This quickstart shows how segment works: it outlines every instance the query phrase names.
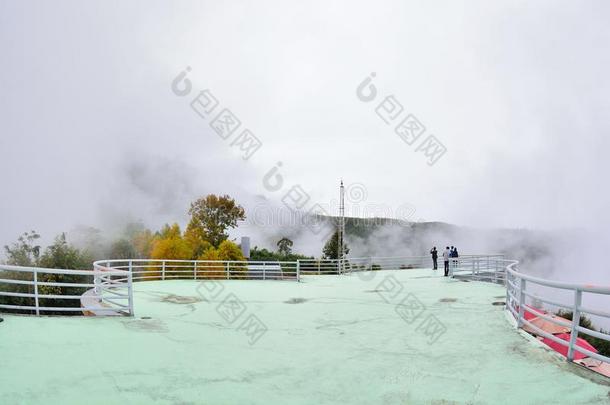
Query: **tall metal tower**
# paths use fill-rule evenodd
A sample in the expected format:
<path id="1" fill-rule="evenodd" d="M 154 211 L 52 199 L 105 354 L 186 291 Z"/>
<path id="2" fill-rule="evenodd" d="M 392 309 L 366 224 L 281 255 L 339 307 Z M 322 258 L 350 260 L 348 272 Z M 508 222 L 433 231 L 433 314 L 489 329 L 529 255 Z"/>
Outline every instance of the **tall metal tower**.
<path id="1" fill-rule="evenodd" d="M 345 221 L 345 215 L 344 192 L 345 192 L 343 182 L 341 178 L 340 187 L 339 212 L 339 221 L 337 235 L 338 239 L 337 243 L 338 249 L 337 256 L 338 260 L 338 269 L 340 274 L 342 273 L 343 261 L 345 252 L 344 245 Z"/>

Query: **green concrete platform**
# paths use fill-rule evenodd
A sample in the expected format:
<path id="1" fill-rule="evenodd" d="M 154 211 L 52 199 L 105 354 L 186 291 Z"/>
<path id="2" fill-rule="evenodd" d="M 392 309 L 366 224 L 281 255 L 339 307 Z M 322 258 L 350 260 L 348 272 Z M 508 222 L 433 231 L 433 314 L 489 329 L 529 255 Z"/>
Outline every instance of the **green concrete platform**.
<path id="1" fill-rule="evenodd" d="M 135 318 L 30 317 L 4 315 L 5 321 L 0 324 L 0 404 L 260 404 L 564 404 L 591 404 L 610 403 L 610 387 L 530 341 L 509 325 L 502 307 L 491 303 L 504 301 L 505 288 L 494 284 L 460 281 L 444 278 L 430 270 L 377 271 L 347 276 L 308 276 L 300 283 L 285 281 L 227 281 L 202 283 L 185 280 L 135 283 Z M 226 297 L 237 297 L 243 304 L 243 313 L 233 321 L 234 313 L 216 311 Z M 249 333 L 241 326 L 252 314 L 268 328 L 264 334 Z M 394 295 L 386 290 L 398 280 L 403 289 Z M 408 305 L 396 306 L 405 298 Z"/>

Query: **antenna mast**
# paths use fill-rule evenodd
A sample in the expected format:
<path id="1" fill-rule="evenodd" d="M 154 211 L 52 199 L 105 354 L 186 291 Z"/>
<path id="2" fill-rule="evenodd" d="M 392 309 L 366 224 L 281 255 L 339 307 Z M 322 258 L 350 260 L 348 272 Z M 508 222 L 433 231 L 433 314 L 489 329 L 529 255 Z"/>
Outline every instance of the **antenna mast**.
<path id="1" fill-rule="evenodd" d="M 338 268 L 339 274 L 341 274 L 345 251 L 344 246 L 345 220 L 344 190 L 344 186 L 341 178 L 340 187 L 339 214 L 339 223 L 337 235 L 338 239 L 338 252 L 337 256 L 338 260 Z"/>

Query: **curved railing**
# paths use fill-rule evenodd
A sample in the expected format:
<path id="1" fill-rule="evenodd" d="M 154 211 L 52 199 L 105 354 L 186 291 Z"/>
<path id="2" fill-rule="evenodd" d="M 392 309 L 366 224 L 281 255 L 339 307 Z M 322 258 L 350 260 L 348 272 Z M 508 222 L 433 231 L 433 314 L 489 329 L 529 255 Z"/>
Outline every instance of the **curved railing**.
<path id="1" fill-rule="evenodd" d="M 72 270 L 0 265 L 0 308 L 9 312 L 26 313 L 40 315 L 76 313 L 102 311 L 112 315 L 121 314 L 129 315 L 133 314 L 131 279 L 129 272 L 117 269 Z M 86 300 L 82 298 L 87 293 Z"/>
<path id="2" fill-rule="evenodd" d="M 515 261 L 503 259 L 505 255 L 497 254 L 495 255 L 467 255 L 450 259 L 449 264 L 449 273 L 453 278 L 491 282 L 499 284 L 504 284 L 506 267 Z"/>
<path id="3" fill-rule="evenodd" d="M 140 281 L 182 279 L 271 280 L 299 281 L 302 275 L 348 274 L 361 271 L 366 271 L 431 267 L 432 261 L 428 256 L 386 257 L 365 257 L 336 260 L 260 261 L 220 261 L 136 259 L 130 260 L 106 260 L 94 262 L 93 271 L 53 269 L 0 265 L 0 309 L 15 312 L 27 312 L 37 315 L 82 312 L 98 315 L 133 315 L 133 282 Z M 514 318 L 517 326 L 567 348 L 567 357 L 571 362 L 578 353 L 610 364 L 610 358 L 577 345 L 578 333 L 610 341 L 609 334 L 579 326 L 581 314 L 610 319 L 610 313 L 583 304 L 583 294 L 601 296 L 606 299 L 610 296 L 610 287 L 604 287 L 560 282 L 542 279 L 520 273 L 516 267 L 518 262 L 504 259 L 503 255 L 466 255 L 450 260 L 450 274 L 455 278 L 493 282 L 506 285 L 506 309 Z M 561 339 L 537 326 L 527 315 L 532 313 L 544 320 L 569 330 L 571 335 L 568 341 Z M 574 322 L 564 320 L 540 309 L 540 303 L 545 303 L 555 310 L 564 309 L 572 312 Z M 554 293 L 541 294 L 531 289 L 536 286 L 571 294 L 569 302 L 554 299 Z M 442 257 L 439 261 L 439 272 L 442 267 Z"/>
<path id="4" fill-rule="evenodd" d="M 474 257 L 451 259 L 450 266 L 452 277 L 500 283 L 506 285 L 506 309 L 514 320 L 517 327 L 540 338 L 547 344 L 555 344 L 558 352 L 564 352 L 568 362 L 587 357 L 605 363 L 610 363 L 610 357 L 588 350 L 586 343 L 578 340 L 588 336 L 610 342 L 610 334 L 580 326 L 581 315 L 587 315 L 610 321 L 610 313 L 588 305 L 583 305 L 583 294 L 590 294 L 589 301 L 604 300 L 604 305 L 596 305 L 602 308 L 610 308 L 610 286 L 597 286 L 554 281 L 523 274 L 517 270 L 518 260 L 506 260 L 500 257 Z M 572 314 L 572 321 L 553 314 L 562 309 Z M 554 297 L 568 295 L 567 300 Z M 593 365 L 594 370 L 602 365 Z M 545 303 L 548 311 L 542 307 Z M 554 330 L 560 333 L 549 333 Z M 561 334 L 565 339 L 557 337 Z M 604 368 L 605 376 L 608 369 Z"/>
<path id="5" fill-rule="evenodd" d="M 579 334 L 595 337 L 610 342 L 610 334 L 593 330 L 580 326 L 580 318 L 584 314 L 610 320 L 610 313 L 602 310 L 583 305 L 583 294 L 590 294 L 589 300 L 594 296 L 605 300 L 604 308 L 610 308 L 610 287 L 570 283 L 548 280 L 520 273 L 516 268 L 518 261 L 512 261 L 506 268 L 506 308 L 515 320 L 518 328 L 526 327 L 535 334 L 567 348 L 567 361 L 573 361 L 578 353 L 605 363 L 610 363 L 610 357 L 605 356 L 587 349 L 578 344 L 577 339 Z M 536 317 L 569 330 L 570 337 L 568 341 L 559 338 L 553 334 L 549 333 L 527 319 L 526 313 L 532 314 Z M 548 292 L 544 296 L 531 290 L 531 286 L 540 286 L 555 292 L 567 292 L 571 297 L 571 303 L 560 302 L 559 300 L 548 298 Z M 572 321 L 567 321 L 540 310 L 540 301 L 554 308 L 566 309 L 572 313 Z"/>

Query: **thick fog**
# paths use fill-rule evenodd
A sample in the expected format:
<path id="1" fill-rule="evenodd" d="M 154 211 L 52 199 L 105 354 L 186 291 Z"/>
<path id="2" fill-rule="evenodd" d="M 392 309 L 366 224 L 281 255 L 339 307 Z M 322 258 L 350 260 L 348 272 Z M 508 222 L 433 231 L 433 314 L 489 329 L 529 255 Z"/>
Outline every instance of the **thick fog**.
<path id="1" fill-rule="evenodd" d="M 189 202 L 208 193 L 229 194 L 245 207 L 249 218 L 231 236 L 251 235 L 253 245 L 272 247 L 278 235 L 294 237 L 296 251 L 319 256 L 328 227 L 314 231 L 283 214 L 287 192 L 297 185 L 307 194 L 305 213 L 318 203 L 327 214 L 336 215 L 339 179 L 363 195 L 348 197 L 346 214 L 360 217 L 385 216 L 418 222 L 437 221 L 458 225 L 454 233 L 416 235 L 409 243 L 402 239 L 406 229 L 381 228 L 367 241 L 350 236 L 354 254 L 425 254 L 431 245 L 456 244 L 464 254 L 506 251 L 527 262 L 528 271 L 569 279 L 610 283 L 610 275 L 601 260 L 610 247 L 608 172 L 610 89 L 610 3 L 598 1 L 337 2 L 315 1 L 156 2 L 0 1 L 0 166 L 3 181 L 0 202 L 0 246 L 14 241 L 22 232 L 35 228 L 47 242 L 58 233 L 93 226 L 109 236 L 130 221 L 141 221 L 155 230 L 166 222 L 186 223 Z M 211 126 L 215 116 L 225 107 L 242 123 L 233 135 L 218 133 Z M 396 127 L 410 113 L 426 129 L 417 141 L 399 136 Z M 261 142 L 252 155 L 247 157 L 234 140 L 246 128 Z M 430 159 L 420 144 L 432 134 L 447 151 Z M 218 106 L 207 116 L 200 94 L 203 90 Z M 389 97 L 402 106 L 382 104 Z"/>

